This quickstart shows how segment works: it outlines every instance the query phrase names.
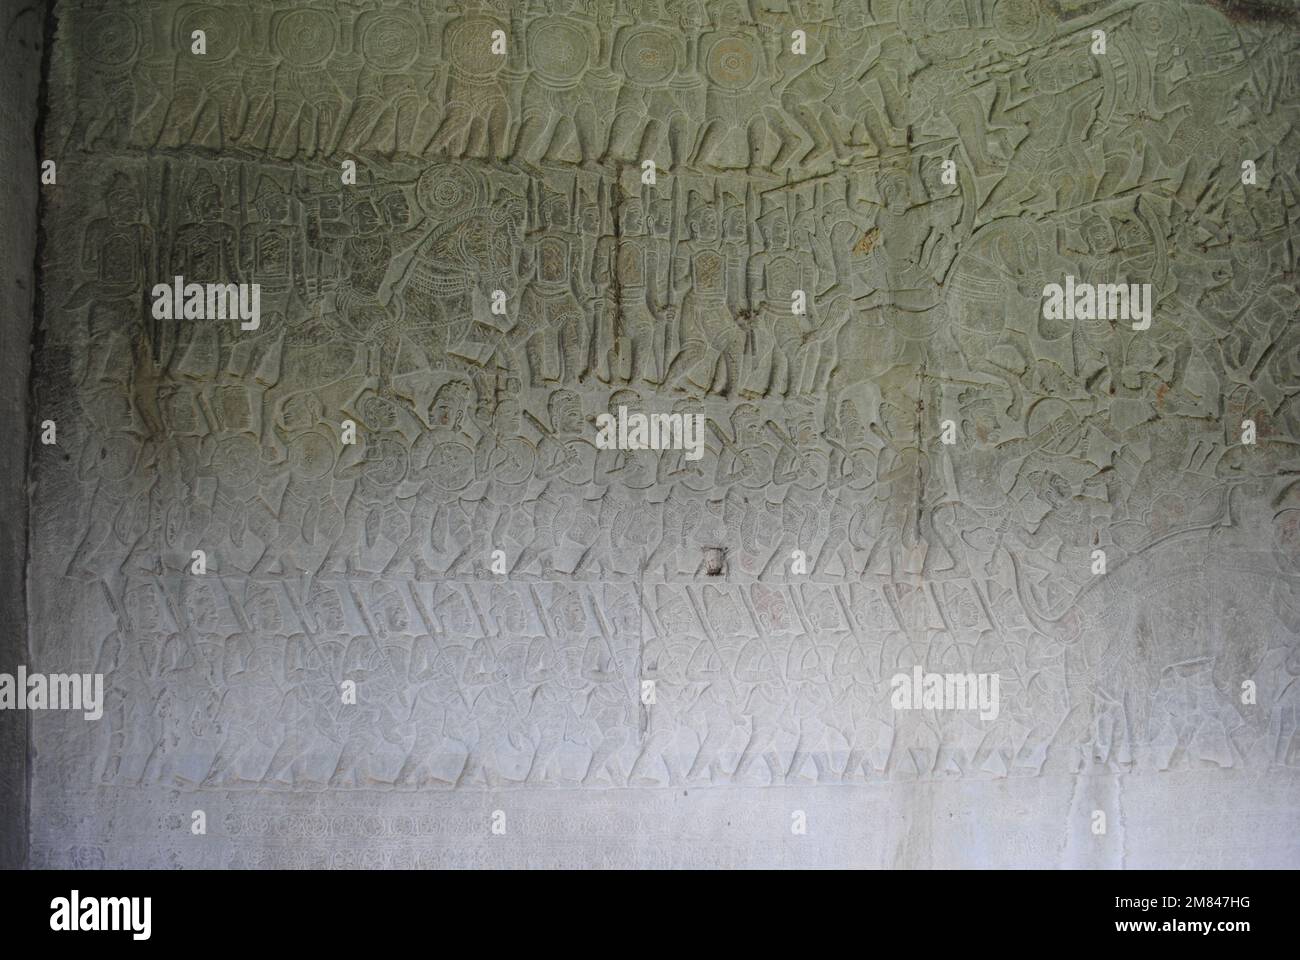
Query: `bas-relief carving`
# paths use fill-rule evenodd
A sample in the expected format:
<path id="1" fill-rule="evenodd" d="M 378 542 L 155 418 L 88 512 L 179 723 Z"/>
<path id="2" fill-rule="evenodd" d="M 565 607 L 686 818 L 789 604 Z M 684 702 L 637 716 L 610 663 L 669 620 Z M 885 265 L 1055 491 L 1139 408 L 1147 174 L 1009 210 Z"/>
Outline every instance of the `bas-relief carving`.
<path id="1" fill-rule="evenodd" d="M 1300 492 L 1297 459 L 1295 30 L 1233 23 L 1210 6 L 999 3 L 647 3 L 624 4 L 214 5 L 63 5 L 48 140 L 77 189 L 49 200 L 41 396 L 67 440 L 36 452 L 33 547 L 34 647 L 40 661 L 106 673 L 105 721 L 38 718 L 35 788 L 414 789 L 798 784 L 1294 767 L 1300 761 L 1294 677 L 1300 670 Z M 262 284 L 262 326 L 151 320 L 146 292 L 178 272 L 193 280 Z M 1001 714 L 894 712 L 887 681 L 918 662 L 938 671 L 1000 673 Z M 1066 276 L 1153 285 L 1151 328 L 1042 318 L 1041 290 Z M 619 408 L 706 413 L 706 454 L 596 449 L 594 416 Z M 704 575 L 703 548 L 726 546 L 726 576 Z M 207 57 L 189 54 L 190 30 L 208 31 Z M 186 573 L 194 548 L 208 552 L 206 577 Z M 358 185 L 340 185 L 341 160 L 357 160 Z M 808 56 L 789 53 L 793 28 L 808 32 Z M 1238 442 L 1244 417 L 1259 424 L 1255 447 Z M 1109 54 L 1089 53 L 1094 28 L 1108 31 Z M 507 56 L 489 53 L 493 29 L 508 31 Z M 1258 163 L 1258 186 L 1239 183 L 1243 159 Z M 1257 706 L 1240 704 L 1244 679 L 1258 683 Z M 957 444 L 938 442 L 942 420 L 956 421 Z M 358 445 L 341 444 L 342 420 L 358 424 Z M 358 705 L 340 704 L 342 681 L 356 682 Z M 809 573 L 789 573 L 794 549 L 807 553 Z M 656 160 L 657 184 L 641 184 L 642 160 Z"/>

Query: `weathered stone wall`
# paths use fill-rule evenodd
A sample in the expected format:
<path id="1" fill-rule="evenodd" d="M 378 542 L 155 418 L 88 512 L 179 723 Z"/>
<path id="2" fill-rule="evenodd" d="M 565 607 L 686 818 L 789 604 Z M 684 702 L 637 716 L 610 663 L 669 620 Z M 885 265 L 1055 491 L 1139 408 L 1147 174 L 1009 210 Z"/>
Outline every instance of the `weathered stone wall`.
<path id="1" fill-rule="evenodd" d="M 59 444 L 34 447 L 30 592 L 32 670 L 104 673 L 104 718 L 51 711 L 33 715 L 31 855 L 36 866 L 654 865 L 1083 866 L 1300 866 L 1300 485 L 1300 326 L 1296 322 L 1298 35 L 1289 7 L 1018 0 L 515 3 L 60 3 L 44 154 L 60 161 L 48 202 L 36 416 L 58 421 Z M 620 410 L 706 416 L 703 452 L 600 449 L 597 416 Z M 260 284 L 260 321 L 157 318 L 151 290 L 178 275 L 188 282 Z M 898 709 L 890 679 L 913 670 L 999 677 L 997 710 Z M 1051 316 L 1043 288 L 1066 282 L 1150 284 L 1150 316 Z"/>
<path id="2" fill-rule="evenodd" d="M 0 169 L 6 173 L 7 189 L 0 191 L 0 427 L 5 433 L 7 450 L 0 462 L 0 604 L 0 672 L 12 675 L 27 658 L 27 614 L 26 609 L 28 397 L 34 298 L 39 193 L 36 143 L 44 18 L 44 4 L 3 0 L 0 4 Z M 28 842 L 27 714 L 2 710 L 0 714 L 0 870 L 21 867 L 26 863 Z"/>

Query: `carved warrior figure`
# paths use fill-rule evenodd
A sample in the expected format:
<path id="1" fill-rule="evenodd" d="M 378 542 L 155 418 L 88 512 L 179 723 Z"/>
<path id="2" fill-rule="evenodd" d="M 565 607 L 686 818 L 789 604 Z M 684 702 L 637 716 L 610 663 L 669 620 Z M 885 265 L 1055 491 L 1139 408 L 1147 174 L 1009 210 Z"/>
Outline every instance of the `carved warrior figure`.
<path id="1" fill-rule="evenodd" d="M 699 81 L 688 58 L 692 56 L 679 33 L 654 22 L 654 16 L 646 20 L 626 24 L 617 29 L 611 47 L 611 82 L 617 85 L 617 94 L 603 158 L 639 162 L 644 143 L 656 155 L 665 157 L 664 167 L 684 161 L 694 145 L 689 140 L 692 130 L 691 115 L 698 110 Z"/>
<path id="2" fill-rule="evenodd" d="M 467 13 L 448 22 L 442 32 L 441 49 L 447 65 L 443 79 L 445 114 L 434 138 L 435 145 L 456 156 L 494 157 L 503 155 L 509 146 L 513 121 L 512 72 L 507 70 L 508 57 L 493 52 L 494 31 L 508 29 L 509 23 L 475 13 Z"/>
<path id="3" fill-rule="evenodd" d="M 523 81 L 521 119 L 515 150 L 531 161 L 540 161 L 553 151 L 560 154 L 570 142 L 576 150 L 576 162 L 581 165 L 595 158 L 601 129 L 602 87 L 587 70 L 595 67 L 600 45 L 597 29 L 583 11 L 570 9 L 579 5 L 568 0 L 551 0 L 549 14 L 532 19 L 527 28 L 526 46 L 530 69 Z"/>
<path id="4" fill-rule="evenodd" d="M 411 497 L 403 533 L 383 571 L 386 576 L 397 573 L 408 559 L 417 579 L 433 579 L 432 552 L 441 553 L 449 549 L 441 530 L 445 527 L 450 534 L 450 520 L 445 520 L 448 492 L 461 489 L 474 480 L 474 455 L 461 428 L 469 401 L 469 386 L 461 380 L 449 380 L 435 394 L 429 412 L 430 429 L 421 433 L 412 447 L 409 456 L 411 478 L 420 484 Z M 446 566 L 449 570 L 469 548 L 465 543 Z M 391 480 L 392 485 L 400 481 L 399 476 Z M 391 504 L 391 497 L 381 500 Z M 457 550 L 454 541 L 449 548 Z"/>
<path id="5" fill-rule="evenodd" d="M 119 172 L 110 177 L 104 196 L 106 216 L 92 220 L 85 230 L 80 267 L 92 277 L 84 281 L 71 296 L 66 306 L 76 307 L 90 301 L 130 301 L 133 309 L 142 294 L 155 252 L 153 231 L 144 221 L 140 195 L 128 176 Z"/>
<path id="6" fill-rule="evenodd" d="M 284 447 L 280 459 L 272 468 L 276 475 L 287 478 L 275 513 L 277 520 L 274 534 L 252 572 L 256 577 L 270 574 L 276 566 L 284 576 L 307 570 L 306 562 L 319 538 L 327 544 L 333 541 L 343 521 L 342 512 L 332 496 L 331 476 L 335 467 L 337 442 L 322 422 L 323 412 L 319 399 L 310 393 L 290 397 L 284 403 L 272 430 Z"/>
<path id="7" fill-rule="evenodd" d="M 360 50 L 361 60 L 356 78 L 356 95 L 351 101 L 345 127 L 338 121 L 341 135 L 340 143 L 345 150 L 361 155 L 374 151 L 384 153 L 423 154 L 443 118 L 437 99 L 416 78 L 417 74 L 433 71 L 432 46 L 427 24 L 403 11 L 391 9 L 372 9 L 362 13 L 352 26 L 353 50 Z"/>
<path id="8" fill-rule="evenodd" d="M 245 224 L 240 231 L 240 257 L 241 273 L 247 280 L 261 285 L 263 297 L 271 300 L 292 290 L 300 297 L 305 297 L 306 249 L 296 225 L 292 220 L 297 205 L 276 179 L 264 175 L 258 182 L 253 204 L 259 218 L 255 223 Z"/>

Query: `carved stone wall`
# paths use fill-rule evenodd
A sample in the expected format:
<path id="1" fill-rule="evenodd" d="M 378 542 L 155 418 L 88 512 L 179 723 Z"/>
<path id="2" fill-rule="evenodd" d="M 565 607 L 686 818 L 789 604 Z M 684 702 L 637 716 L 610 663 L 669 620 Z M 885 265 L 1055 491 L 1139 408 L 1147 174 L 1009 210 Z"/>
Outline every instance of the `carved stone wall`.
<path id="1" fill-rule="evenodd" d="M 0 672 L 12 675 L 27 658 L 27 619 L 26 604 L 28 399 L 38 219 L 36 144 L 44 17 L 43 4 L 0 1 L 0 169 L 7 173 L 8 189 L 0 192 L 0 421 L 8 446 L 0 465 L 0 614 Z M 27 714 L 2 710 L 0 714 L 0 869 L 16 869 L 26 864 L 28 843 Z"/>
<path id="2" fill-rule="evenodd" d="M 103 719 L 49 710 L 32 716 L 31 859 L 36 866 L 864 865 L 887 866 L 1300 866 L 1300 445 L 1300 330 L 1296 278 L 1300 32 L 1287 5 L 1048 0 L 659 0 L 266 4 L 60 2 L 43 157 L 58 159 L 58 185 L 47 189 L 35 419 L 58 422 L 58 443 L 32 447 L 30 669 L 105 675 Z M 995 717 L 959 709 L 898 710 L 890 679 L 913 668 L 1001 678 Z M 596 419 L 620 411 L 705 416 L 703 451 L 600 448 Z M 153 288 L 185 282 L 259 285 L 261 321 L 157 318 Z M 1079 283 L 1149 285 L 1149 317 L 1052 318 L 1044 288 Z"/>

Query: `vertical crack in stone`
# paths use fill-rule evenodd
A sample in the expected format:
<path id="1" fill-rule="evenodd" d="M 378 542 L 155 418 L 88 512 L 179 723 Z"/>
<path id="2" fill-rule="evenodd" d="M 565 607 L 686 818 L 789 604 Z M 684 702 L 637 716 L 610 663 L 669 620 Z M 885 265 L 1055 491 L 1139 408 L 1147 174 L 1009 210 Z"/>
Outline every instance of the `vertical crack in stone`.
<path id="1" fill-rule="evenodd" d="M 916 376 L 916 385 L 917 395 L 915 403 L 915 437 L 917 445 L 917 453 L 915 473 L 915 488 L 914 527 L 913 534 L 918 545 L 922 542 L 922 517 L 925 493 L 923 485 L 925 481 L 924 466 L 926 455 L 924 433 L 926 366 L 927 361 L 923 359 Z"/>
<path id="2" fill-rule="evenodd" d="M 622 270 L 623 234 L 621 216 L 623 205 L 626 201 L 623 179 L 624 165 L 616 162 L 610 200 L 614 241 L 613 262 L 611 266 L 610 286 L 613 302 L 612 334 L 613 346 L 618 349 L 623 344 L 623 311 Z M 611 378 L 615 374 L 611 370 Z M 623 360 L 620 353 L 619 360 Z"/>

